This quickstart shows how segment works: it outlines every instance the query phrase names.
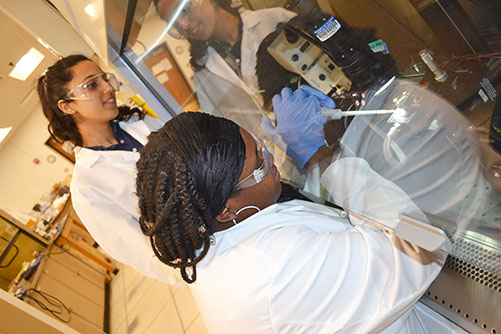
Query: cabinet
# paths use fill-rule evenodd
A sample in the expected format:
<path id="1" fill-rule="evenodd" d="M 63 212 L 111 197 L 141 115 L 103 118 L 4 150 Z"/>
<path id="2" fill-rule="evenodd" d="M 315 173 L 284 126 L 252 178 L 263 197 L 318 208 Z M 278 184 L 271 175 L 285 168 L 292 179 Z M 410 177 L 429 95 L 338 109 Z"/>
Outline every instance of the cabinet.
<path id="1" fill-rule="evenodd" d="M 55 297 L 63 303 L 71 310 L 70 314 L 65 312 L 59 316 L 65 320 L 69 320 L 68 325 L 78 331 L 84 333 L 102 333 L 105 325 L 106 272 L 98 270 L 81 259 L 54 245 L 50 247 L 48 252 L 41 263 L 33 280 L 31 286 L 37 290 Z M 35 301 L 26 299 L 30 304 L 38 309 L 42 309 Z M 32 293 L 33 298 L 38 295 Z"/>
<path id="2" fill-rule="evenodd" d="M 70 205 L 60 234 L 53 244 L 49 245 L 41 262 L 35 274 L 30 280 L 28 294 L 31 298 L 24 298 L 29 304 L 51 315 L 47 310 L 43 310 L 41 306 L 31 299 L 34 297 L 47 304 L 43 297 L 36 291 L 55 297 L 65 305 L 70 311 L 63 310 L 62 314 L 57 315 L 64 321 L 68 321 L 67 325 L 81 333 L 102 333 L 107 330 L 107 285 L 116 269 L 113 261 L 97 249 L 95 241 L 85 228 Z M 51 309 L 58 309 L 54 305 Z"/>
<path id="3" fill-rule="evenodd" d="M 108 282 L 112 279 L 112 273 L 118 272 L 111 259 L 95 248 L 97 245 L 92 237 L 78 218 L 73 208 L 71 207 L 69 214 L 62 231 L 55 243 L 64 249 L 67 249 L 71 252 L 77 255 L 81 255 L 80 257 L 92 266 L 96 267 L 99 270 L 103 270 L 107 271 L 106 277 Z"/>

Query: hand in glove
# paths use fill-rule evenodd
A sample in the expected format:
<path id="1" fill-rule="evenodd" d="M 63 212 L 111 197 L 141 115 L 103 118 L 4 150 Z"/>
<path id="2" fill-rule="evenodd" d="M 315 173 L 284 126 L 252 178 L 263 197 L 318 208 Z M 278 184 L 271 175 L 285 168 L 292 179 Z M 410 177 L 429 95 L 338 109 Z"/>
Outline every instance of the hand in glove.
<path id="1" fill-rule="evenodd" d="M 333 100 L 318 90 L 311 87 L 303 85 L 294 92 L 289 88 L 282 89 L 281 93 L 274 96 L 272 101 L 276 119 L 276 127 L 272 125 L 271 121 L 267 116 L 263 116 L 262 123 L 263 133 L 297 162 L 302 169 L 306 163 L 321 146 L 325 145 L 323 126 L 326 122 L 321 113 L 320 107 L 334 108 L 335 104 Z"/>

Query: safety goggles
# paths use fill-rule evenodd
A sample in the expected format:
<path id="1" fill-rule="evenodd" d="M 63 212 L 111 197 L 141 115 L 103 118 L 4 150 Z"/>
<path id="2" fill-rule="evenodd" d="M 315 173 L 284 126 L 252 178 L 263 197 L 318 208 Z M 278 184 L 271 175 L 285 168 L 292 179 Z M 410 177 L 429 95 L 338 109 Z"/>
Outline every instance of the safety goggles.
<path id="1" fill-rule="evenodd" d="M 97 96 L 107 85 L 111 87 L 115 92 L 119 90 L 121 84 L 117 79 L 114 74 L 110 73 L 101 73 L 90 77 L 86 79 L 73 89 L 68 92 L 62 99 L 65 100 L 90 100 Z"/>
<path id="2" fill-rule="evenodd" d="M 184 35 L 183 33 L 184 29 L 180 25 L 178 19 L 187 19 L 189 13 L 196 11 L 197 15 L 199 15 L 202 0 L 180 0 L 175 7 L 172 13 L 166 21 L 167 23 L 167 31 L 169 35 L 177 39 L 181 39 Z"/>
<path id="3" fill-rule="evenodd" d="M 271 168 L 271 159 L 270 154 L 267 148 L 260 138 L 255 137 L 257 136 L 252 135 L 256 143 L 257 155 L 258 159 L 262 160 L 260 166 L 256 169 L 248 176 L 239 182 L 236 187 L 237 189 L 241 189 L 255 185 L 261 182 L 264 178 L 270 174 Z"/>

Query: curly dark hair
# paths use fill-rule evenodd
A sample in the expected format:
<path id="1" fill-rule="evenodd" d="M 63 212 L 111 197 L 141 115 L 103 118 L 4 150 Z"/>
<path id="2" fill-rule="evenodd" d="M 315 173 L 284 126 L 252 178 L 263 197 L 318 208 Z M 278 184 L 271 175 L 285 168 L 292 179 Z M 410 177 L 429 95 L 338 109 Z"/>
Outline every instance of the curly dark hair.
<path id="1" fill-rule="evenodd" d="M 78 146 L 82 146 L 83 142 L 73 117 L 65 114 L 58 108 L 58 101 L 62 99 L 68 92 L 67 84 L 73 79 L 72 67 L 83 61 L 92 61 L 84 55 L 70 55 L 59 60 L 47 69 L 45 73 L 38 79 L 37 90 L 40 99 L 43 112 L 49 122 L 48 126 L 48 130 L 51 136 L 58 142 L 69 141 Z M 127 121 L 132 115 L 137 114 L 140 119 L 144 118 L 144 112 L 137 108 L 130 108 L 126 106 L 119 106 L 119 114 L 115 119 L 119 121 Z"/>
<path id="2" fill-rule="evenodd" d="M 175 268 L 180 268 L 182 279 L 188 283 L 193 283 L 196 279 L 196 264 L 207 254 L 212 236 L 215 230 L 216 218 L 223 210 L 228 199 L 238 193 L 236 186 L 244 164 L 245 156 L 245 144 L 241 135 L 239 126 L 229 120 L 198 112 L 187 112 L 179 115 L 169 121 L 158 131 L 150 135 L 147 143 L 141 151 L 137 166 L 136 192 L 139 199 L 140 225 L 142 232 L 149 237 L 155 254 L 164 263 Z M 191 275 L 186 271 L 191 267 Z"/>

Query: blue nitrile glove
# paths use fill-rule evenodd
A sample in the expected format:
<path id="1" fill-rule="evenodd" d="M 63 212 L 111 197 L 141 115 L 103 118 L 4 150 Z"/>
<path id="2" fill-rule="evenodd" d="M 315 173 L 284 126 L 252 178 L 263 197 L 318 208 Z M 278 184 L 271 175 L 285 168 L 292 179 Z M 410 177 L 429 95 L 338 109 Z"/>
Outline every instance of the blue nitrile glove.
<path id="1" fill-rule="evenodd" d="M 321 146 L 325 145 L 323 126 L 327 121 L 322 117 L 320 107 L 335 108 L 335 102 L 318 90 L 309 86 L 303 85 L 294 92 L 289 88 L 282 89 L 281 93 L 274 96 L 272 101 L 276 119 L 276 127 L 273 126 L 270 120 L 267 116 L 263 116 L 262 123 L 263 133 L 297 162 L 302 169 L 306 163 Z"/>

